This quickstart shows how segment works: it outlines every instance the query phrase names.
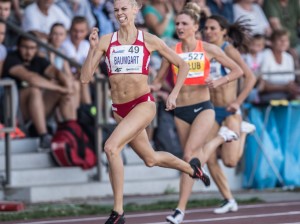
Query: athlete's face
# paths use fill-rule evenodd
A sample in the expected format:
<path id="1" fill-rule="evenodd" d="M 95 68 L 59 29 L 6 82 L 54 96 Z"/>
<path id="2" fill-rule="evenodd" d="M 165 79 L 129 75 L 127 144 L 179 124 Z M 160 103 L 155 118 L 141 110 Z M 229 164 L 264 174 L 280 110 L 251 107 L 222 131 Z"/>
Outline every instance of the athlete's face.
<path id="1" fill-rule="evenodd" d="M 205 40 L 209 42 L 210 43 L 216 44 L 217 43 L 223 41 L 223 39 L 226 33 L 226 30 L 221 28 L 221 27 L 217 21 L 213 19 L 208 19 L 205 24 L 204 32 L 205 36 Z"/>
<path id="2" fill-rule="evenodd" d="M 176 31 L 178 36 L 180 40 L 186 39 L 191 36 L 194 37 L 197 30 L 198 30 L 198 26 L 190 16 L 185 14 L 181 14 L 176 17 Z"/>
<path id="3" fill-rule="evenodd" d="M 134 23 L 135 16 L 137 13 L 138 9 L 131 4 L 133 3 L 129 0 L 116 0 L 114 4 L 114 13 L 116 18 L 121 26 L 126 25 L 132 23 Z"/>

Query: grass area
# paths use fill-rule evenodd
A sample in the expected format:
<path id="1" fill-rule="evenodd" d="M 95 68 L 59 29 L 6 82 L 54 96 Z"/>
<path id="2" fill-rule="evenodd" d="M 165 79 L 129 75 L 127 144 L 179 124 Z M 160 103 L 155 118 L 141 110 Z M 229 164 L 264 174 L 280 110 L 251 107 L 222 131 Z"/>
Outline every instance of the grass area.
<path id="1" fill-rule="evenodd" d="M 33 205 L 29 207 L 25 210 L 20 212 L 0 213 L 0 221 L 5 221 L 28 220 L 42 218 L 64 217 L 71 216 L 73 217 L 87 215 L 94 215 L 109 214 L 111 210 L 111 206 L 92 205 L 84 204 L 51 204 L 47 205 Z M 131 203 L 124 206 L 124 211 L 128 212 L 151 211 L 166 210 L 175 208 L 177 204 L 177 201 L 160 201 L 155 203 L 142 205 Z M 188 208 L 194 208 L 216 206 L 220 204 L 220 199 L 210 199 L 208 200 L 191 200 L 188 204 Z M 238 200 L 238 204 L 250 204 L 264 202 L 258 198 L 252 198 L 247 200 Z"/>

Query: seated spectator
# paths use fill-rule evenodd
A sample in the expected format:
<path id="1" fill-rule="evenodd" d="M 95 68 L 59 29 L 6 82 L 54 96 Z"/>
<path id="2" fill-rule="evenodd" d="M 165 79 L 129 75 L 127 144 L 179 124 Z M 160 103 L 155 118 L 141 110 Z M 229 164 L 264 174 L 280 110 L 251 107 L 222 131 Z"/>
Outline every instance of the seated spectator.
<path id="1" fill-rule="evenodd" d="M 78 108 L 80 104 L 80 84 L 75 78 L 73 75 L 69 62 L 53 52 L 49 51 L 46 53 L 46 57 L 50 62 L 51 64 L 55 66 L 58 70 L 62 72 L 70 78 L 73 82 L 74 88 L 78 89 L 77 90 L 74 95 L 73 100 L 74 98 L 74 108 Z M 67 54 L 62 46 L 67 36 L 67 31 L 63 24 L 57 23 L 55 23 L 51 28 L 49 36 L 49 39 L 48 43 L 55 49 L 65 54 Z"/>
<path id="2" fill-rule="evenodd" d="M 210 10 L 213 15 L 215 14 L 220 15 L 226 18 L 228 22 L 233 23 L 234 19 L 233 14 L 233 0 L 207 0 L 207 5 L 210 9 Z"/>
<path id="3" fill-rule="evenodd" d="M 291 53 L 294 58 L 295 62 L 296 68 L 300 68 L 299 60 L 300 56 L 300 44 L 298 35 L 298 31 L 300 27 L 300 11 L 299 0 L 265 0 L 263 8 L 273 30 L 286 29 L 290 34 L 289 39 L 290 37 L 290 46 L 289 53 Z"/>
<path id="4" fill-rule="evenodd" d="M 4 39 L 5 39 L 6 27 L 5 23 L 0 21 L 0 78 L 1 80 L 3 65 L 4 61 L 7 55 L 7 51 L 5 45 L 3 45 Z"/>
<path id="5" fill-rule="evenodd" d="M 87 56 L 89 48 L 89 43 L 90 42 L 85 39 L 88 34 L 88 23 L 85 17 L 77 16 L 73 18 L 71 26 L 69 33 L 69 35 L 64 42 L 63 45 L 64 51 L 65 49 L 66 56 L 73 59 L 79 63 L 79 64 L 83 64 Z M 91 104 L 92 102 L 89 85 L 82 85 L 81 88 L 80 98 L 81 98 L 80 102 L 86 104 Z M 72 72 L 76 79 L 79 79 L 80 72 L 81 71 L 76 68 L 72 67 Z"/>
<path id="6" fill-rule="evenodd" d="M 0 21 L 0 80 L 3 75 L 2 74 L 2 70 L 4 61 L 7 55 L 7 51 L 5 45 L 4 47 L 3 43 L 5 36 L 6 27 L 5 23 Z M 0 108 L 4 107 L 3 106 L 2 97 L 4 93 L 4 89 L 1 85 L 0 87 Z M 0 109 L 0 123 L 2 119 L 2 112 Z"/>
<path id="7" fill-rule="evenodd" d="M 260 98 L 261 102 L 268 102 L 273 99 L 293 99 L 296 95 L 300 93 L 300 87 L 295 83 L 295 79 L 294 70 L 295 70 L 293 57 L 288 53 L 286 52 L 289 47 L 289 35 L 288 31 L 284 30 L 275 30 L 271 36 L 271 49 L 266 49 L 264 52 L 262 64 L 261 68 L 262 78 L 259 82 L 258 87 L 257 87 L 260 92 Z M 267 73 L 276 73 L 274 74 L 265 74 Z M 285 72 L 291 72 L 289 73 L 283 73 Z"/>
<path id="8" fill-rule="evenodd" d="M 92 12 L 90 2 L 87 0 L 57 0 L 55 4 L 58 5 L 69 18 L 72 19 L 76 16 L 82 16 L 86 17 L 87 20 L 89 25 L 89 29 L 90 29 L 96 25 L 96 21 L 94 16 Z"/>
<path id="9" fill-rule="evenodd" d="M 15 23 L 15 21 L 11 15 L 12 1 L 10 0 L 1 0 L 0 3 L 0 18 L 4 20 L 4 21 L 8 21 L 14 23 Z M 8 50 L 11 50 L 16 44 L 18 36 L 15 32 L 8 27 L 7 26 L 6 33 L 4 43 L 4 44 Z"/>
<path id="10" fill-rule="evenodd" d="M 39 150 L 46 150 L 50 148 L 51 136 L 47 131 L 46 118 L 53 112 L 55 108 L 58 108 L 64 120 L 76 119 L 76 111 L 72 103 L 72 98 L 74 93 L 74 89 L 68 77 L 51 65 L 47 59 L 37 56 L 38 47 L 37 43 L 26 37 L 20 37 L 17 46 L 17 50 L 9 53 L 3 65 L 3 71 L 4 77 L 9 77 L 15 80 L 16 83 L 19 90 L 19 102 L 20 108 L 24 122 L 32 121 L 33 124 L 40 138 Z"/>
<path id="11" fill-rule="evenodd" d="M 240 18 L 246 19 L 251 26 L 250 25 L 251 30 L 251 34 L 260 34 L 269 37 L 272 31 L 269 23 L 262 9 L 258 4 L 254 3 L 254 0 L 239 0 L 235 3 L 233 7 L 234 13 L 234 21 L 236 21 Z"/>
<path id="12" fill-rule="evenodd" d="M 54 0 L 35 0 L 37 1 L 27 6 L 24 11 L 24 17 L 22 23 L 22 28 L 26 31 L 30 31 L 34 32 L 37 37 L 43 41 L 47 42 L 51 26 L 55 23 L 62 23 L 68 29 L 70 28 L 71 20 L 58 6 L 54 4 Z"/>
<path id="13" fill-rule="evenodd" d="M 263 59 L 263 52 L 265 48 L 265 38 L 263 35 L 259 34 L 256 34 L 252 36 L 252 37 L 249 44 L 249 51 L 248 53 L 243 55 L 243 57 L 246 63 L 252 71 L 252 72 L 256 74 L 260 73 Z"/>
<path id="14" fill-rule="evenodd" d="M 249 44 L 249 52 L 245 54 L 242 55 L 244 60 L 253 73 L 257 76 L 260 74 L 261 68 L 263 61 L 263 54 L 265 47 L 265 39 L 264 35 L 256 34 L 252 36 L 252 37 Z M 254 87 L 251 91 L 247 99 L 248 102 L 256 103 L 260 103 L 259 102 L 258 90 L 257 87 Z"/>

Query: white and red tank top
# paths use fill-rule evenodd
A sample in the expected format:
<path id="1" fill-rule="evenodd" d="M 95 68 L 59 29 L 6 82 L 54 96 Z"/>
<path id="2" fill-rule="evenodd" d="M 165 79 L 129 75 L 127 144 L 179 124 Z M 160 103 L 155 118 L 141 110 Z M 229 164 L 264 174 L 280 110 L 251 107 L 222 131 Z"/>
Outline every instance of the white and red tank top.
<path id="1" fill-rule="evenodd" d="M 123 45 L 119 43 L 118 38 L 118 33 L 116 32 L 113 33 L 110 44 L 106 52 L 105 62 L 107 67 L 108 75 L 109 76 L 117 74 L 139 74 L 148 75 L 149 71 L 150 53 L 148 49 L 146 48 L 144 38 L 144 34 L 142 31 L 138 30 L 136 41 L 131 45 Z"/>
<path id="2" fill-rule="evenodd" d="M 189 64 L 189 73 L 186 78 L 184 84 L 187 85 L 205 85 L 205 79 L 208 78 L 210 71 L 210 62 L 208 58 L 206 56 L 205 52 L 203 48 L 202 42 L 198 40 L 197 43 L 196 49 L 193 50 L 195 51 L 189 52 L 183 52 L 182 49 L 182 44 L 181 42 L 177 43 L 175 47 L 175 51 L 183 60 Z M 178 69 L 179 68 L 174 65 L 172 65 L 172 67 L 174 83 L 176 83 L 178 73 Z"/>

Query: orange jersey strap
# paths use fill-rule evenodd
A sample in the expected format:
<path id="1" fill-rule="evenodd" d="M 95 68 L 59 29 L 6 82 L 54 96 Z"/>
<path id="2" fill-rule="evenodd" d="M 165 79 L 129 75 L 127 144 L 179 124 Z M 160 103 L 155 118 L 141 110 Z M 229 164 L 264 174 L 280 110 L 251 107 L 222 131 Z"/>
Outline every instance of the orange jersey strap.
<path id="1" fill-rule="evenodd" d="M 183 60 L 189 64 L 189 73 L 184 83 L 186 85 L 204 85 L 205 83 L 206 78 L 209 77 L 210 69 L 210 63 L 207 57 L 203 48 L 202 41 L 197 40 L 197 43 L 196 48 L 194 51 L 190 52 L 183 52 L 182 49 L 182 44 L 181 42 L 177 43 L 175 47 L 175 51 Z M 172 64 L 172 68 L 174 83 L 176 83 L 178 73 L 178 69 L 179 68 Z"/>

